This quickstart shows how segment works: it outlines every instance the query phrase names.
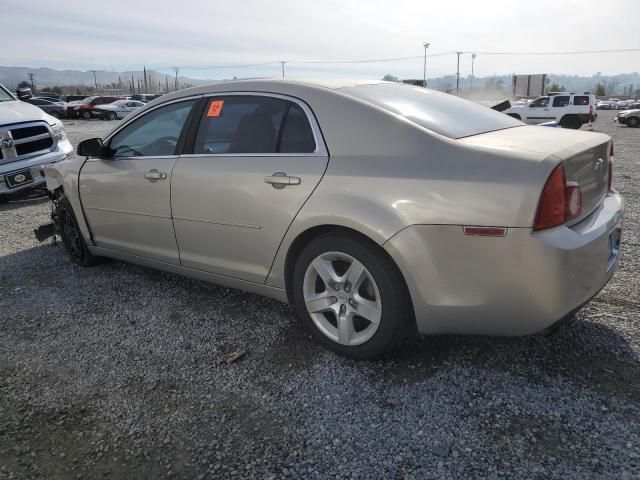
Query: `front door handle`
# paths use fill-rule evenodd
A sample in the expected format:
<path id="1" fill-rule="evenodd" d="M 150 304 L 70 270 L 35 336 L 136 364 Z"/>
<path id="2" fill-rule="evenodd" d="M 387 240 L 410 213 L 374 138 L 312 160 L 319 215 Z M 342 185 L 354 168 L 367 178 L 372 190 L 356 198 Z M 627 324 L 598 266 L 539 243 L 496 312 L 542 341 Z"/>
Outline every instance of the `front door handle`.
<path id="1" fill-rule="evenodd" d="M 167 174 L 163 172 L 159 172 L 157 169 L 153 169 L 145 173 L 144 177 L 151 182 L 155 182 L 159 180 L 163 180 L 167 178 Z"/>
<path id="2" fill-rule="evenodd" d="M 286 186 L 291 185 L 298 185 L 301 183 L 301 179 L 298 177 L 288 175 L 284 172 L 275 172 L 272 176 L 268 176 L 264 178 L 265 183 L 271 184 L 274 188 L 278 189 L 282 189 Z"/>

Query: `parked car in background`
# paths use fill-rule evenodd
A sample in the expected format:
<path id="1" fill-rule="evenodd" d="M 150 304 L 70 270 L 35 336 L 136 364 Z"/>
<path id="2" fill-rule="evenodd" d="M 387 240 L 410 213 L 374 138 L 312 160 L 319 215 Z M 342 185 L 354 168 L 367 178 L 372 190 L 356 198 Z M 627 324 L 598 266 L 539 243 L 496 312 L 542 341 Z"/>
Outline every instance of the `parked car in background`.
<path id="1" fill-rule="evenodd" d="M 612 140 L 605 134 L 531 126 L 482 105 L 426 88 L 389 82 L 330 80 L 315 83 L 284 80 L 237 81 L 182 90 L 137 110 L 103 138 L 86 139 L 78 145 L 78 156 L 47 169 L 47 186 L 53 198 L 58 231 L 72 261 L 88 267 L 101 255 L 146 265 L 292 302 L 300 318 L 322 344 L 338 353 L 357 358 L 373 358 L 393 348 L 409 333 L 519 335 L 541 331 L 580 308 L 608 282 L 617 266 L 624 200 L 612 188 Z"/>
<path id="2" fill-rule="evenodd" d="M 595 120 L 596 101 L 595 96 L 586 92 L 583 94 L 564 92 L 540 97 L 525 105 L 515 105 L 510 108 L 501 112 L 529 124 L 537 124 L 555 121 L 560 126 L 564 128 L 578 129 L 584 124 Z"/>
<path id="3" fill-rule="evenodd" d="M 43 186 L 45 182 L 43 168 L 47 165 L 65 159 L 72 151 L 72 147 L 68 140 L 63 126 L 61 122 L 41 109 L 24 101 L 18 100 L 5 88 L 0 84 L 0 203 L 8 201 L 12 195 Z M 8 224 L 3 228 L 11 228 Z"/>
<path id="4" fill-rule="evenodd" d="M 111 120 L 122 119 L 137 109 L 145 105 L 143 102 L 134 100 L 122 99 L 109 104 L 96 106 L 92 111 L 93 115 L 106 120 Z"/>
<path id="5" fill-rule="evenodd" d="M 63 101 L 67 103 L 78 101 L 87 98 L 87 95 L 63 95 L 59 98 Z"/>
<path id="6" fill-rule="evenodd" d="M 134 94 L 129 97 L 130 99 L 140 101 L 146 103 L 150 101 L 160 97 L 162 95 L 160 94 Z"/>
<path id="7" fill-rule="evenodd" d="M 63 102 L 53 101 L 53 99 L 40 98 L 36 97 L 33 97 L 28 99 L 22 100 L 38 107 L 50 115 L 56 118 L 64 118 L 66 115 L 66 104 Z"/>
<path id="8" fill-rule="evenodd" d="M 612 102 L 608 101 L 598 101 L 596 104 L 597 111 L 598 110 L 610 110 L 615 108 L 612 106 Z"/>
<path id="9" fill-rule="evenodd" d="M 121 99 L 121 97 L 109 96 L 91 96 L 81 100 L 68 103 L 66 112 L 69 118 L 77 118 L 92 119 L 92 111 L 96 106 L 109 104 L 117 100 Z"/>
<path id="10" fill-rule="evenodd" d="M 619 112 L 616 117 L 614 120 L 623 125 L 627 125 L 629 127 L 636 128 L 640 126 L 640 109 L 632 109 Z"/>

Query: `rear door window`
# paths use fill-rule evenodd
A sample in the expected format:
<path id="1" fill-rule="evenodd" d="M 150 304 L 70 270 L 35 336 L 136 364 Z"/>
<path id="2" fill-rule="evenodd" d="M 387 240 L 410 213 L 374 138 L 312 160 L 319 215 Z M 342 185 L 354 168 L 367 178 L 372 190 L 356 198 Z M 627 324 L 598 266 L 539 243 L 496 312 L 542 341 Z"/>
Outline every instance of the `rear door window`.
<path id="1" fill-rule="evenodd" d="M 305 112 L 296 104 L 284 99 L 262 96 L 236 95 L 216 97 L 209 99 L 199 126 L 194 146 L 194 154 L 272 154 L 280 152 L 285 153 L 309 153 L 315 151 L 316 147 L 312 129 Z"/>
<path id="2" fill-rule="evenodd" d="M 552 106 L 557 108 L 560 107 L 565 107 L 569 105 L 570 101 L 570 97 L 568 96 L 554 96 Z"/>
<path id="3" fill-rule="evenodd" d="M 574 96 L 574 105 L 584 106 L 590 104 L 590 100 L 589 96 Z"/>
<path id="4" fill-rule="evenodd" d="M 280 153 L 313 153 L 316 149 L 316 144 L 312 128 L 306 114 L 300 106 L 292 103 L 289 109 L 283 126 L 279 150 Z"/>

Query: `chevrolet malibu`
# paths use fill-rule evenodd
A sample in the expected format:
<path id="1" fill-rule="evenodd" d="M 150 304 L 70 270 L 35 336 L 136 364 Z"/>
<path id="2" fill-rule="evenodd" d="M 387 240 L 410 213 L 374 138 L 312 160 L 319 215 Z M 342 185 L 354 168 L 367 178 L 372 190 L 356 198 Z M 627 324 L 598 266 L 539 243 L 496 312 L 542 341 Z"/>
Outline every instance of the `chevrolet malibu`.
<path id="1" fill-rule="evenodd" d="M 363 359 L 376 357 L 399 344 L 409 333 L 521 335 L 542 331 L 580 308 L 608 282 L 617 266 L 624 200 L 612 189 L 613 149 L 610 137 L 597 133 L 528 126 L 506 115 L 444 93 L 406 85 L 374 81 L 324 81 L 258 80 L 231 82 L 179 91 L 148 103 L 115 127 L 105 138 L 81 141 L 74 157 L 46 168 L 47 185 L 55 206 L 50 232 L 59 234 L 72 261 L 87 267 L 108 256 L 264 295 L 293 304 L 298 315 L 322 345 L 340 354 Z"/>

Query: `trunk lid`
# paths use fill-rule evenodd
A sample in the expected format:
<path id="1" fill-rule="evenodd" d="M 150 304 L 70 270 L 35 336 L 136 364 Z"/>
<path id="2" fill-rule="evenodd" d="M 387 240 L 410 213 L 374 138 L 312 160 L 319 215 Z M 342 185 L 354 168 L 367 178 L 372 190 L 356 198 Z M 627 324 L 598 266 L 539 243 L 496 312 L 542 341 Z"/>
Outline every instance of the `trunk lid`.
<path id="1" fill-rule="evenodd" d="M 580 187 L 582 199 L 582 214 L 571 222 L 576 223 L 593 212 L 604 199 L 608 191 L 609 147 L 609 141 L 583 150 L 568 157 L 563 160 L 564 169 L 567 181 L 575 181 Z"/>
<path id="2" fill-rule="evenodd" d="M 528 152 L 530 158 L 537 158 L 540 163 L 556 163 L 561 160 L 565 170 L 566 180 L 578 183 L 582 197 L 582 210 L 580 216 L 572 220 L 570 224 L 575 224 L 593 212 L 602 202 L 608 191 L 609 150 L 612 139 L 607 135 L 594 132 L 535 126 L 523 126 L 472 136 L 457 140 L 459 142 L 487 149 L 512 150 L 516 152 Z M 554 165 L 548 165 L 544 167 L 550 173 Z M 541 193 L 545 183 L 540 185 Z"/>

